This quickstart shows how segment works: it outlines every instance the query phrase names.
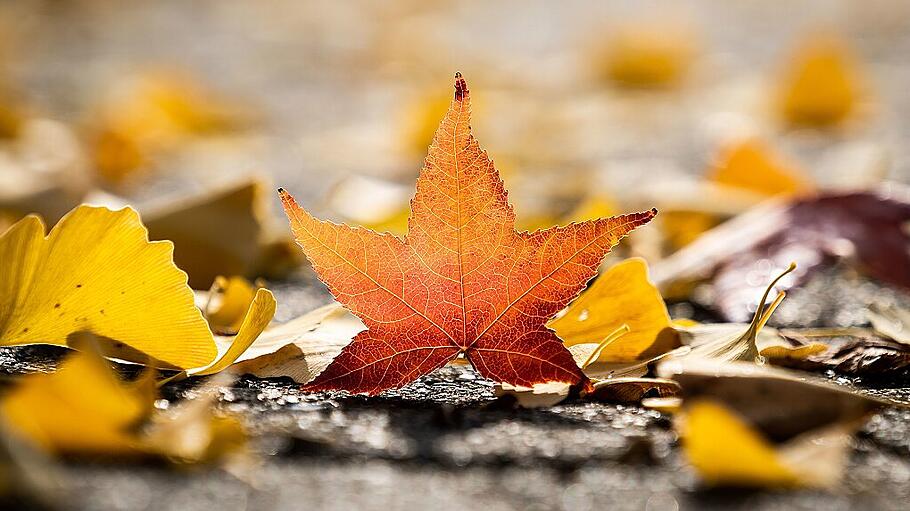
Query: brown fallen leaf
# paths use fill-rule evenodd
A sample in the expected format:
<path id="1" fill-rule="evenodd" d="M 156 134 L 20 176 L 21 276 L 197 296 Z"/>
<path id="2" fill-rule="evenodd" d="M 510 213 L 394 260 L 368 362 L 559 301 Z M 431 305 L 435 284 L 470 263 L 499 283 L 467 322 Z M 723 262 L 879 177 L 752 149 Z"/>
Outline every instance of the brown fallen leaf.
<path id="1" fill-rule="evenodd" d="M 838 373 L 852 376 L 883 377 L 905 374 L 910 368 L 910 349 L 906 345 L 876 336 L 871 332 L 840 335 L 836 333 L 820 338 L 814 336 L 809 338 L 798 330 L 781 330 L 782 337 L 795 344 L 822 343 L 827 347 L 826 351 L 803 358 L 788 358 L 772 360 L 775 364 L 804 370 L 819 371 L 832 370 Z"/>
<path id="2" fill-rule="evenodd" d="M 297 266 L 302 261 L 297 251 L 290 248 L 290 235 L 277 230 L 274 219 L 270 216 L 264 196 L 266 185 L 256 179 L 199 196 L 165 204 L 142 212 L 151 239 L 171 240 L 175 247 L 174 258 L 177 265 L 189 274 L 189 284 L 195 289 L 208 289 L 218 275 L 257 277 L 257 273 L 270 277 L 280 277 L 282 272 Z M 283 243 L 287 245 L 287 250 L 275 250 Z"/>
<path id="3" fill-rule="evenodd" d="M 872 277 L 899 288 L 910 289 L 910 239 L 903 226 L 910 218 L 910 190 L 901 185 L 890 183 L 875 191 L 825 194 L 814 197 L 767 203 L 706 233 L 692 244 L 656 264 L 652 269 L 652 278 L 662 292 L 680 283 L 710 279 L 717 297 L 713 306 L 726 320 L 745 321 L 764 282 L 792 260 L 801 269 L 777 287 L 783 290 L 802 283 L 814 272 L 839 260 L 845 260 Z"/>

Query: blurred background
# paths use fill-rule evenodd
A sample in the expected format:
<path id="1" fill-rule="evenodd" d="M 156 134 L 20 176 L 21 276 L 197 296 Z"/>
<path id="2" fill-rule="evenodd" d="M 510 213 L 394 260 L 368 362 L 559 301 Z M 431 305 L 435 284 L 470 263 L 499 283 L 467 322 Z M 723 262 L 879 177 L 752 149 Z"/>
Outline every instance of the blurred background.
<path id="1" fill-rule="evenodd" d="M 472 92 L 474 133 L 503 176 L 521 228 L 528 230 L 657 206 L 660 216 L 616 249 L 612 262 L 632 254 L 645 257 L 674 317 L 740 321 L 750 318 L 762 288 L 792 259 L 801 267 L 782 287 L 801 286 L 783 305 L 771 324 L 799 326 L 864 325 L 869 301 L 907 305 L 910 198 L 901 184 L 910 180 L 910 3 L 905 0 L 703 1 L 574 1 L 344 2 L 208 0 L 7 0 L 0 3 L 0 232 L 27 213 L 39 213 L 51 225 L 79 202 L 138 208 L 153 238 L 175 240 L 177 264 L 189 273 L 192 287 L 207 290 L 217 275 L 267 277 L 280 302 L 276 320 L 286 321 L 330 300 L 292 245 L 274 188 L 285 187 L 318 216 L 403 234 L 410 195 L 431 137 L 451 98 L 453 72 L 463 73 Z M 394 500 L 398 483 L 412 481 L 386 460 L 366 469 L 332 465 L 328 473 L 343 490 L 353 469 L 365 487 Z M 426 482 L 438 493 L 496 493 L 500 486 L 479 487 L 473 479 L 437 467 Z M 532 494 L 560 481 L 518 471 L 505 480 Z M 750 213 L 744 225 L 704 243 L 705 232 Z M 85 484 L 111 509 L 119 509 L 116 494 L 97 482 Z M 557 497 L 565 508 L 581 509 L 573 499 L 579 482 Z M 327 489 L 316 501 L 344 508 L 345 501 Z M 179 497 L 193 502 L 207 482 L 194 482 Z M 641 416 L 607 412 L 618 423 L 645 423 Z M 135 477 L 116 473 L 119 483 L 152 491 Z M 679 483 L 664 472 L 653 480 L 667 488 Z M 615 470 L 610 481 L 622 487 L 628 472 Z M 393 445 L 379 425 L 379 450 Z M 249 383 L 253 403 L 268 393 Z M 290 462 L 274 471 L 307 469 Z M 584 431 L 565 434 L 584 444 Z"/>
<path id="2" fill-rule="evenodd" d="M 298 264 L 273 189 L 282 185 L 319 216 L 404 233 L 407 203 L 432 134 L 450 99 L 453 73 L 461 70 L 474 92 L 474 132 L 497 163 L 517 210 L 520 227 L 529 229 L 651 207 L 662 210 L 658 220 L 631 238 L 621 255 L 643 255 L 653 264 L 699 237 L 704 231 L 772 196 L 804 196 L 819 191 L 866 190 L 909 177 L 908 135 L 910 113 L 909 4 L 900 0 L 763 2 L 565 2 L 557 7 L 548 2 L 318 2 L 19 0 L 0 4 L 0 228 L 26 213 L 40 212 L 50 224 L 79 202 L 137 206 L 155 237 L 176 240 L 178 264 L 190 273 L 192 286 L 206 289 L 216 274 L 281 277 Z M 213 201 L 221 210 L 214 217 L 231 218 L 228 209 L 247 206 L 238 219 L 182 225 Z M 246 238 L 233 227 L 250 215 L 250 200 L 257 217 Z M 773 267 L 750 280 L 765 282 Z M 253 254 L 247 246 L 260 242 L 263 249 Z"/>

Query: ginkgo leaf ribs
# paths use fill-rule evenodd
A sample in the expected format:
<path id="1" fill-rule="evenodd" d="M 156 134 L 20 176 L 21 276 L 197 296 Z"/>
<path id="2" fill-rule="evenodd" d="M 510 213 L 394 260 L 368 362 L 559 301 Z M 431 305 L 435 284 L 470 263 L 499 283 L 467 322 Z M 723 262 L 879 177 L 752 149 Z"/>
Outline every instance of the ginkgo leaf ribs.
<path id="1" fill-rule="evenodd" d="M 545 382 L 581 383 L 586 378 L 560 340 L 545 322 L 574 298 L 594 275 L 602 259 L 620 239 L 655 216 L 656 210 L 559 226 L 529 233 L 515 231 L 515 216 L 495 165 L 470 132 L 470 95 L 464 79 L 456 73 L 454 98 L 430 146 L 412 204 L 405 238 L 315 219 L 284 190 L 278 190 L 297 240 L 318 275 L 336 298 L 362 320 L 367 326 L 305 390 L 337 390 L 373 394 L 411 382 L 464 353 L 481 375 L 496 381 L 528 387 Z"/>

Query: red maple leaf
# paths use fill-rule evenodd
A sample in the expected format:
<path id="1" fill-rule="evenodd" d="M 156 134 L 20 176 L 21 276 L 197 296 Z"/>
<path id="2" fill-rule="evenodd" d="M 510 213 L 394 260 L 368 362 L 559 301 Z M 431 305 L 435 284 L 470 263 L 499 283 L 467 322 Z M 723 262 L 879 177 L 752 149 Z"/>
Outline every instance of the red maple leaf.
<path id="1" fill-rule="evenodd" d="M 411 382 L 464 353 L 480 374 L 496 381 L 525 386 L 553 381 L 577 384 L 586 379 L 559 338 L 544 323 L 576 296 L 594 275 L 601 260 L 618 241 L 635 228 L 648 222 L 657 210 L 577 223 L 528 233 L 515 231 L 515 216 L 496 168 L 470 132 L 470 95 L 461 74 L 456 74 L 454 99 L 434 137 L 412 201 L 406 238 L 319 220 L 307 213 L 285 190 L 278 190 L 297 240 L 318 275 L 338 301 L 364 321 L 366 327 L 316 379 L 304 387 L 304 391 L 337 390 L 373 394 Z"/>

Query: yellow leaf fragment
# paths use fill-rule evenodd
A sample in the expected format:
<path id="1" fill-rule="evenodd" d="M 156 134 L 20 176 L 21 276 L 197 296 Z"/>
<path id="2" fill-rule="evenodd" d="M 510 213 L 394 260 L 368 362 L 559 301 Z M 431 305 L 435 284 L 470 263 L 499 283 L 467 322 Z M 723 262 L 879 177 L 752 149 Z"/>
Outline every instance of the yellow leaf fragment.
<path id="1" fill-rule="evenodd" d="M 861 94 L 861 79 L 853 57 L 842 40 L 827 35 L 817 35 L 803 42 L 791 57 L 781 81 L 778 101 L 783 118 L 792 125 L 801 126 L 826 127 L 840 123 L 855 113 Z"/>
<path id="2" fill-rule="evenodd" d="M 218 276 L 208 294 L 204 310 L 204 314 L 213 332 L 219 335 L 236 335 L 256 294 L 257 287 L 244 278 L 239 276 L 227 277 Z"/>
<path id="3" fill-rule="evenodd" d="M 220 336 L 215 339 L 221 344 L 227 344 L 227 347 L 215 362 L 206 367 L 188 371 L 189 376 L 199 376 L 215 374 L 226 369 L 246 352 L 265 330 L 273 318 L 277 304 L 273 295 L 268 289 L 258 289 L 238 328 L 237 336 L 230 337 Z"/>
<path id="4" fill-rule="evenodd" d="M 137 362 L 147 362 L 133 352 L 138 351 L 156 360 L 151 363 L 164 367 L 185 369 L 208 365 L 216 355 L 216 348 L 204 319 L 195 306 L 192 291 L 186 286 L 186 275 L 173 265 L 171 242 L 148 242 L 147 233 L 135 211 L 128 208 L 116 211 L 81 205 L 64 217 L 45 238 L 44 224 L 35 216 L 26 217 L 0 237 L 0 345 L 44 344 L 69 345 L 71 336 L 79 332 L 92 331 L 103 340 L 106 353 Z"/>
<path id="5" fill-rule="evenodd" d="M 671 350 L 679 344 L 661 295 L 648 278 L 648 269 L 644 259 L 631 258 L 612 267 L 602 275 L 568 307 L 563 315 L 551 321 L 549 325 L 568 346 L 585 343 L 597 343 L 625 324 L 630 328 L 630 332 L 602 349 L 597 360 L 604 362 L 631 362 L 644 359 Z"/>
<path id="6" fill-rule="evenodd" d="M 780 156 L 774 154 L 766 144 L 756 139 L 751 139 L 737 142 L 723 149 L 718 160 L 708 174 L 709 179 L 719 184 L 744 189 L 765 195 L 775 195 L 784 194 L 789 195 L 811 191 L 812 185 L 792 163 L 784 161 Z"/>
<path id="7" fill-rule="evenodd" d="M 683 388 L 683 401 L 677 424 L 687 456 L 708 484 L 761 487 L 832 486 L 838 482 L 844 468 L 850 436 L 871 412 L 882 406 L 882 402 L 814 376 L 746 362 L 724 362 L 718 360 L 683 358 L 664 362 L 656 369 L 659 376 L 677 381 Z"/>
<path id="8" fill-rule="evenodd" d="M 689 461 L 708 485 L 752 486 L 765 487 L 793 487 L 798 485 L 800 478 L 793 470 L 783 464 L 773 445 L 727 408 L 710 400 L 699 400 L 685 406 L 685 411 L 682 421 L 681 432 L 683 448 Z"/>

